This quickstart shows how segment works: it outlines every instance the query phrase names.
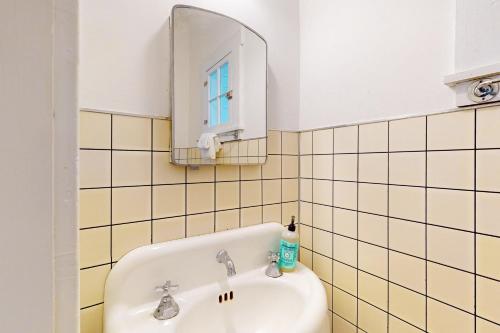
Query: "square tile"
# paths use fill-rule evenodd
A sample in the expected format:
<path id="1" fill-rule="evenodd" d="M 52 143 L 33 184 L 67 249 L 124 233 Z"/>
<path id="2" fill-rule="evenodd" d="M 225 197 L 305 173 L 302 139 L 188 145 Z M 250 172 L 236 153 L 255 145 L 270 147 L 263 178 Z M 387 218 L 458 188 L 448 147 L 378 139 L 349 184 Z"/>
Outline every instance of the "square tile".
<path id="1" fill-rule="evenodd" d="M 422 331 L 407 323 L 393 316 L 389 315 L 389 331 L 391 332 L 404 333 L 418 333 L 422 332 Z"/>
<path id="2" fill-rule="evenodd" d="M 326 282 L 331 284 L 332 282 L 332 268 L 333 260 L 330 258 L 321 255 L 316 253 L 313 253 L 313 271 L 317 274 L 320 279 Z"/>
<path id="3" fill-rule="evenodd" d="M 366 273 L 359 271 L 358 274 L 359 280 L 358 284 L 359 288 L 359 298 L 376 306 L 386 311 L 387 311 L 388 297 L 388 283 L 387 281 Z"/>
<path id="4" fill-rule="evenodd" d="M 388 277 L 388 250 L 380 247 L 360 242 L 358 244 L 358 250 L 359 252 L 358 257 L 359 269 L 375 275 L 382 278 L 387 279 Z"/>
<path id="5" fill-rule="evenodd" d="M 185 216 L 156 220 L 153 221 L 153 243 L 157 243 L 164 242 L 172 240 L 184 238 L 186 236 L 185 231 L 186 227 Z"/>
<path id="6" fill-rule="evenodd" d="M 489 322 L 480 318 L 477 318 L 477 324 L 476 332 L 479 333 L 499 333 L 500 331 L 500 325 Z"/>
<path id="7" fill-rule="evenodd" d="M 84 309 L 80 311 L 80 333 L 103 333 L 103 311 L 104 305 L 103 304 L 99 305 Z"/>
<path id="8" fill-rule="evenodd" d="M 428 226 L 427 235 L 428 259 L 437 262 L 450 266 L 465 270 L 470 272 L 474 272 L 474 234 L 468 232 L 442 228 L 440 227 Z"/>
<path id="9" fill-rule="evenodd" d="M 500 134 L 498 130 L 500 123 L 500 107 L 496 106 L 477 110 L 477 122 L 476 126 L 477 144 L 477 148 L 500 148 Z"/>
<path id="10" fill-rule="evenodd" d="M 467 313 L 454 308 L 440 302 L 428 299 L 428 324 L 427 328 L 429 332 L 449 332 L 472 333 L 474 332 L 474 317 Z"/>
<path id="11" fill-rule="evenodd" d="M 394 315 L 422 329 L 425 329 L 426 315 L 426 298 L 422 295 L 405 288 L 400 287 L 391 283 L 389 285 L 389 312 Z M 438 330 L 435 332 L 454 332 L 452 331 L 442 331 Z"/>
<path id="12" fill-rule="evenodd" d="M 356 327 L 352 324 L 343 318 L 335 314 L 333 314 L 332 326 L 333 332 L 351 333 L 355 333 L 358 332 Z"/>
<path id="13" fill-rule="evenodd" d="M 112 191 L 113 196 L 112 205 L 112 223 L 114 224 L 147 220 L 151 220 L 151 186 L 142 186 L 140 187 L 131 187 L 113 188 Z"/>
<path id="14" fill-rule="evenodd" d="M 427 127 L 428 133 L 428 150 L 453 149 L 469 149 L 474 148 L 474 140 L 475 120 L 474 110 L 469 110 L 467 111 L 453 112 L 449 113 L 434 115 L 428 117 L 428 123 Z"/>
<path id="15" fill-rule="evenodd" d="M 302 247 L 300 248 L 299 257 L 299 261 L 307 267 L 312 270 L 313 269 L 312 264 L 312 251 L 309 250 Z"/>
<path id="16" fill-rule="evenodd" d="M 476 294 L 477 302 L 477 315 L 494 322 L 500 325 L 500 308 L 498 305 L 498 301 L 500 298 L 500 282 L 492 280 L 481 277 L 477 277 L 477 296 Z"/>
<path id="17" fill-rule="evenodd" d="M 322 130 L 317 130 L 313 131 L 312 137 L 313 143 L 313 154 L 333 154 L 333 129 L 326 129 Z"/>
<path id="18" fill-rule="evenodd" d="M 312 164 L 313 168 L 313 178 L 320 179 L 333 179 L 333 155 L 314 155 Z"/>
<path id="19" fill-rule="evenodd" d="M 239 166 L 235 165 L 218 165 L 214 168 L 216 168 L 216 181 L 235 181 L 239 180 L 239 172 L 240 174 Z"/>
<path id="20" fill-rule="evenodd" d="M 186 218 L 186 229 L 187 237 L 197 236 L 200 235 L 213 233 L 215 228 L 214 213 L 205 213 L 207 214 L 188 215 Z"/>
<path id="21" fill-rule="evenodd" d="M 357 203 L 358 199 L 357 195 L 358 187 L 357 183 L 350 182 L 346 182 L 334 181 L 333 184 L 333 191 L 334 189 L 333 198 L 333 205 L 336 207 L 350 209 L 357 209 Z"/>
<path id="22" fill-rule="evenodd" d="M 257 207 L 255 207 L 245 208 L 241 209 L 241 227 L 249 226 L 252 225 L 261 224 L 262 222 L 262 214 L 263 214 L 261 205 Z"/>
<path id="23" fill-rule="evenodd" d="M 358 126 L 348 126 L 346 127 L 339 127 L 334 129 L 334 154 L 343 153 L 358 153 Z"/>
<path id="24" fill-rule="evenodd" d="M 500 194 L 492 193 L 486 193 L 476 192 L 476 215 L 477 231 L 483 233 L 500 236 Z"/>
<path id="25" fill-rule="evenodd" d="M 313 231 L 313 251 L 321 254 L 328 257 L 332 258 L 332 235 L 334 235 L 330 232 L 314 228 Z"/>
<path id="26" fill-rule="evenodd" d="M 259 165 L 242 165 L 241 167 L 240 165 L 241 175 L 241 180 L 254 180 L 261 179 L 261 166 Z"/>
<path id="27" fill-rule="evenodd" d="M 389 154 L 389 182 L 392 184 L 402 185 L 425 186 L 426 168 L 426 158 L 424 152 L 413 152 L 409 153 L 393 153 Z"/>
<path id="28" fill-rule="evenodd" d="M 145 150 L 151 150 L 152 146 L 152 120 L 149 118 L 119 115 L 113 115 L 113 124 L 112 128 L 113 134 L 113 149 Z"/>
<path id="29" fill-rule="evenodd" d="M 357 181 L 358 175 L 358 166 L 357 168 L 358 156 L 355 154 L 346 154 L 342 155 L 335 155 L 334 158 L 334 168 L 333 166 L 334 178 L 336 180 L 353 181 Z"/>
<path id="30" fill-rule="evenodd" d="M 333 226 L 332 225 L 332 208 L 328 206 L 313 204 L 312 219 L 312 224 L 315 228 L 319 228 L 328 231 L 332 231 Z"/>
<path id="31" fill-rule="evenodd" d="M 477 151 L 476 159 L 477 158 L 476 164 L 477 180 L 477 190 L 482 191 L 500 191 L 500 174 L 498 171 L 500 168 L 500 150 L 481 150 L 483 151 Z"/>
<path id="32" fill-rule="evenodd" d="M 352 294 L 355 295 L 357 294 L 357 284 L 358 286 L 357 277 L 357 270 L 354 268 L 334 260 L 333 265 L 333 284 L 334 286 Z"/>
<path id="33" fill-rule="evenodd" d="M 427 219 L 428 223 L 466 230 L 473 231 L 474 229 L 474 192 L 452 190 L 432 189 L 428 189 L 427 196 Z"/>
<path id="34" fill-rule="evenodd" d="M 282 134 L 282 154 L 293 155 L 298 155 L 299 149 L 299 133 L 297 132 L 288 132 L 284 131 L 280 134 Z"/>
<path id="35" fill-rule="evenodd" d="M 160 186 L 153 186 L 153 218 L 163 218 L 183 215 L 186 214 L 185 199 L 185 185 L 164 185 Z"/>
<path id="36" fill-rule="evenodd" d="M 269 223 L 273 222 L 282 224 L 281 213 L 281 205 L 279 202 L 278 204 L 264 205 L 263 208 L 263 223 Z"/>
<path id="37" fill-rule="evenodd" d="M 309 131 L 305 132 L 301 132 L 300 135 L 300 154 L 303 155 L 308 154 L 312 154 L 312 131 Z"/>
<path id="38" fill-rule="evenodd" d="M 267 161 L 262 167 L 262 178 L 267 179 L 272 179 L 281 178 L 281 156 L 279 155 L 269 155 Z"/>
<path id="39" fill-rule="evenodd" d="M 187 184 L 187 214 L 203 213 L 206 212 L 214 211 L 215 206 L 214 193 L 214 183 L 201 183 L 197 184 Z"/>
<path id="40" fill-rule="evenodd" d="M 271 130 L 268 133 L 267 141 L 268 151 L 269 154 L 281 154 L 281 131 Z"/>
<path id="41" fill-rule="evenodd" d="M 332 285 L 322 281 L 323 286 L 324 286 L 327 297 L 328 310 L 329 308 L 330 312 L 333 307 L 333 294 Z"/>
<path id="42" fill-rule="evenodd" d="M 358 188 L 359 192 L 359 210 L 365 212 L 374 213 L 376 214 L 387 215 L 387 210 L 388 206 L 387 203 L 388 197 L 387 193 L 388 189 L 387 185 L 369 184 L 364 184 L 360 183 Z"/>
<path id="43" fill-rule="evenodd" d="M 395 120 L 389 122 L 389 129 L 390 133 L 389 138 L 389 151 L 421 151 L 426 149 L 426 117 L 413 117 L 405 119 Z"/>
<path id="44" fill-rule="evenodd" d="M 359 231 L 358 235 L 360 240 L 377 245 L 387 247 L 388 245 L 388 221 L 387 217 L 384 217 L 376 215 L 362 213 L 358 213 L 358 225 Z"/>
<path id="45" fill-rule="evenodd" d="M 270 204 L 277 203 L 281 202 L 281 198 L 282 194 L 281 189 L 281 182 L 280 178 L 275 180 L 264 180 L 262 181 L 263 191 L 263 204 Z"/>
<path id="46" fill-rule="evenodd" d="M 110 251 L 110 227 L 101 227 L 99 228 L 88 229 L 79 231 L 80 239 L 80 268 L 82 268 L 104 264 L 111 262 Z"/>
<path id="47" fill-rule="evenodd" d="M 82 270 L 80 270 L 80 308 L 86 307 L 100 303 L 104 302 L 104 287 L 107 275 L 110 271 L 110 265 L 105 265 Z"/>
<path id="48" fill-rule="evenodd" d="M 312 226 L 312 204 L 307 202 L 300 201 L 300 217 L 299 215 L 300 224 L 304 224 L 307 225 Z"/>
<path id="49" fill-rule="evenodd" d="M 93 150 L 79 150 L 79 176 L 80 188 L 105 187 L 109 187 L 111 184 L 111 151 Z"/>
<path id="50" fill-rule="evenodd" d="M 327 205 L 332 205 L 332 188 L 333 182 L 329 180 L 318 180 L 314 179 L 313 182 L 313 202 L 316 203 Z"/>
<path id="51" fill-rule="evenodd" d="M 79 148 L 107 149 L 111 149 L 111 115 L 109 114 L 93 112 L 79 112 Z"/>
<path id="52" fill-rule="evenodd" d="M 187 168 L 187 182 L 189 183 L 206 182 L 213 182 L 215 178 L 215 170 L 214 166 L 201 166 L 197 169 L 191 168 Z"/>
<path id="53" fill-rule="evenodd" d="M 417 221 L 425 222 L 425 189 L 423 188 L 400 186 L 389 186 L 389 215 L 392 217 Z"/>
<path id="54" fill-rule="evenodd" d="M 386 333 L 388 328 L 388 322 L 387 324 L 388 317 L 386 313 L 362 301 L 358 302 L 358 315 L 359 317 L 358 326 L 362 329 L 367 332 L 382 333 Z"/>
<path id="55" fill-rule="evenodd" d="M 113 163 L 112 170 L 113 168 L 112 176 L 113 186 L 149 185 L 152 183 L 151 166 L 151 152 L 131 151 L 113 151 L 112 155 Z"/>
<path id="56" fill-rule="evenodd" d="M 388 153 L 371 153 L 369 154 L 359 154 L 359 182 L 388 183 Z"/>
<path id="57" fill-rule="evenodd" d="M 295 201 L 299 200 L 299 184 L 298 179 L 282 179 L 281 184 L 282 182 L 282 201 L 284 202 Z"/>
<path id="58" fill-rule="evenodd" d="M 333 231 L 338 234 L 347 236 L 355 238 L 357 237 L 357 213 L 354 211 L 337 208 L 333 208 Z"/>
<path id="59" fill-rule="evenodd" d="M 119 260 L 124 255 L 136 248 L 141 246 L 151 244 L 151 221 L 143 222 L 119 225 L 113 226 L 112 235 L 112 260 L 115 261 Z"/>
<path id="60" fill-rule="evenodd" d="M 421 293 L 425 293 L 426 287 L 426 264 L 424 260 L 407 255 L 399 253 L 393 251 L 389 251 L 389 280 L 400 285 Z"/>
<path id="61" fill-rule="evenodd" d="M 359 152 L 388 152 L 388 122 L 378 122 L 376 123 L 364 124 L 359 126 Z"/>
<path id="62" fill-rule="evenodd" d="M 110 224 L 111 198 L 111 190 L 107 187 L 102 189 L 94 189 L 80 190 L 79 193 L 80 197 L 79 214 L 79 227 L 84 228 L 108 225 Z"/>
<path id="63" fill-rule="evenodd" d="M 167 184 L 182 183 L 186 182 L 186 167 L 182 166 L 175 165 L 170 162 L 170 152 L 153 152 L 153 184 Z"/>
<path id="64" fill-rule="evenodd" d="M 354 267 L 358 266 L 357 265 L 357 251 L 358 253 L 357 241 L 349 238 L 334 234 L 333 239 L 333 258 L 336 260 Z"/>
<path id="65" fill-rule="evenodd" d="M 282 168 L 281 177 L 284 178 L 297 178 L 299 175 L 299 160 L 298 156 L 282 156 Z"/>
<path id="66" fill-rule="evenodd" d="M 389 221 L 389 248 L 412 255 L 424 258 L 425 256 L 425 248 L 426 244 L 425 237 L 425 224 L 390 218 Z"/>
<path id="67" fill-rule="evenodd" d="M 237 208 L 239 207 L 240 187 L 240 182 L 219 182 L 215 183 L 216 189 L 216 210 L 220 210 Z"/>
<path id="68" fill-rule="evenodd" d="M 215 221 L 215 231 L 221 231 L 235 229 L 239 227 L 240 219 L 239 215 L 239 211 L 240 210 L 237 209 L 233 210 L 229 210 L 216 212 Z"/>
<path id="69" fill-rule="evenodd" d="M 441 151 L 439 152 L 429 152 L 427 156 L 428 176 L 428 186 L 433 187 L 438 187 L 456 189 L 474 189 L 474 151 Z"/>
<path id="70" fill-rule="evenodd" d="M 306 156 L 300 156 L 300 177 L 305 178 L 312 178 L 312 166 L 313 156 L 309 155 L 304 155 Z"/>
<path id="71" fill-rule="evenodd" d="M 261 181 L 245 181 L 241 183 L 241 206 L 244 207 L 260 205 L 262 204 Z"/>
<path id="72" fill-rule="evenodd" d="M 305 201 L 312 202 L 312 180 L 310 179 L 300 179 L 300 197 L 299 197 L 301 201 Z"/>
<path id="73" fill-rule="evenodd" d="M 333 307 L 338 315 L 353 323 L 357 323 L 357 301 L 355 297 L 339 289 L 334 287 L 333 290 Z"/>
<path id="74" fill-rule="evenodd" d="M 171 121 L 164 119 L 153 119 L 153 150 L 158 151 L 170 151 L 171 129 Z"/>
<path id="75" fill-rule="evenodd" d="M 495 279 L 500 280 L 500 238 L 477 234 L 476 237 L 476 261 L 477 273 L 481 275 Z"/>
<path id="76" fill-rule="evenodd" d="M 301 222 L 299 217 L 299 203 L 300 202 L 297 201 L 293 202 L 289 202 L 283 203 L 281 204 L 282 210 L 282 224 L 289 224 L 291 220 L 292 216 L 294 216 L 297 218 L 299 218 L 299 222 Z"/>
<path id="77" fill-rule="evenodd" d="M 309 226 L 302 224 L 300 224 L 299 228 L 300 242 L 300 246 L 304 247 L 308 249 L 312 249 L 312 230 L 313 228 Z"/>

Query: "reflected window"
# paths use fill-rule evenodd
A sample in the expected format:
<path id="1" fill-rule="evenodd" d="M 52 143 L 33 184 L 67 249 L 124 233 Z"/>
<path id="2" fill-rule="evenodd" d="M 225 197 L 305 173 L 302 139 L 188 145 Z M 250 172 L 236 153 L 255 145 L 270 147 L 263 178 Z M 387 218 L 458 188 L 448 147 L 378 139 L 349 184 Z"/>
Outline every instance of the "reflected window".
<path id="1" fill-rule="evenodd" d="M 215 127 L 229 124 L 231 120 L 230 109 L 230 99 L 232 98 L 231 94 L 229 78 L 230 78 L 230 65 L 229 60 L 224 59 L 215 65 L 209 73 L 208 78 L 208 111 L 209 127 Z"/>

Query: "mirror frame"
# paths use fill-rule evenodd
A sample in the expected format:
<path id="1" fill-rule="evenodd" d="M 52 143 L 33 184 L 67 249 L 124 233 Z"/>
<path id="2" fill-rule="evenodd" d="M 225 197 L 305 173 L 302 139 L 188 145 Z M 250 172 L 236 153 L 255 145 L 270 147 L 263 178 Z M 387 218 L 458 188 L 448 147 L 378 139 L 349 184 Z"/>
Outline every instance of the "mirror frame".
<path id="1" fill-rule="evenodd" d="M 268 76 L 269 72 L 268 65 L 268 45 L 263 36 L 247 25 L 227 15 L 221 13 L 195 6 L 176 4 L 172 8 L 169 20 L 170 30 L 170 108 L 171 130 L 171 135 L 170 160 L 174 165 L 195 167 L 200 166 L 233 165 L 262 165 L 266 163 L 268 158 L 268 116 L 269 80 Z M 264 42 L 266 54 L 266 90 L 265 103 L 265 127 L 266 149 L 266 154 L 263 162 L 259 163 L 249 163 L 219 164 L 215 163 L 205 164 L 181 164 L 176 162 L 174 149 L 175 145 L 175 99 L 174 82 L 175 78 L 174 47 L 174 19 L 174 11 L 177 9 L 191 9 L 200 11 L 221 16 L 234 21 L 252 32 Z"/>

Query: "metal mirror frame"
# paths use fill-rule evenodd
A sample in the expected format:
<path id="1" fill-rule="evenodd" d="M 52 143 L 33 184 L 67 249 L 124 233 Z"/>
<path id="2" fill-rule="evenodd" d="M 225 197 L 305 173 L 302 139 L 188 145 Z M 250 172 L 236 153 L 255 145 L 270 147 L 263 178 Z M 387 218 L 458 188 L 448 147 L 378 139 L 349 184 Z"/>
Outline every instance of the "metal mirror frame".
<path id="1" fill-rule="evenodd" d="M 174 21 L 175 20 L 174 13 L 175 9 L 191 9 L 217 15 L 227 18 L 241 25 L 252 32 L 264 42 L 266 55 L 266 74 L 265 119 L 266 156 L 265 154 L 264 162 L 260 163 L 253 163 L 223 164 L 226 165 L 262 165 L 266 163 L 268 158 L 268 100 L 269 94 L 268 90 L 269 86 L 268 81 L 268 45 L 263 36 L 247 25 L 227 15 L 221 13 L 195 6 L 176 4 L 172 8 L 169 20 L 170 30 L 170 102 L 171 134 L 171 156 L 170 160 L 174 165 L 185 166 L 222 165 L 217 163 L 209 164 L 185 164 L 177 163 L 175 156 L 175 99 L 174 82 L 175 78 L 174 47 L 175 26 Z"/>

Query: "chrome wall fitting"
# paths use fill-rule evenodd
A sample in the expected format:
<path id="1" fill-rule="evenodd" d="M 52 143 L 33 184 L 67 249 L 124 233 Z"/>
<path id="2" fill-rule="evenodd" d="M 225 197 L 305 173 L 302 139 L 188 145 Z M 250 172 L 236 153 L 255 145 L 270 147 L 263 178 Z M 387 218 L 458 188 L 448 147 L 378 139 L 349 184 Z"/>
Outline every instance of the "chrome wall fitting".
<path id="1" fill-rule="evenodd" d="M 500 83 L 499 85 L 500 79 L 484 78 L 474 82 L 469 86 L 468 91 L 468 98 L 472 101 L 476 103 L 480 103 L 490 101 L 498 95 Z"/>

